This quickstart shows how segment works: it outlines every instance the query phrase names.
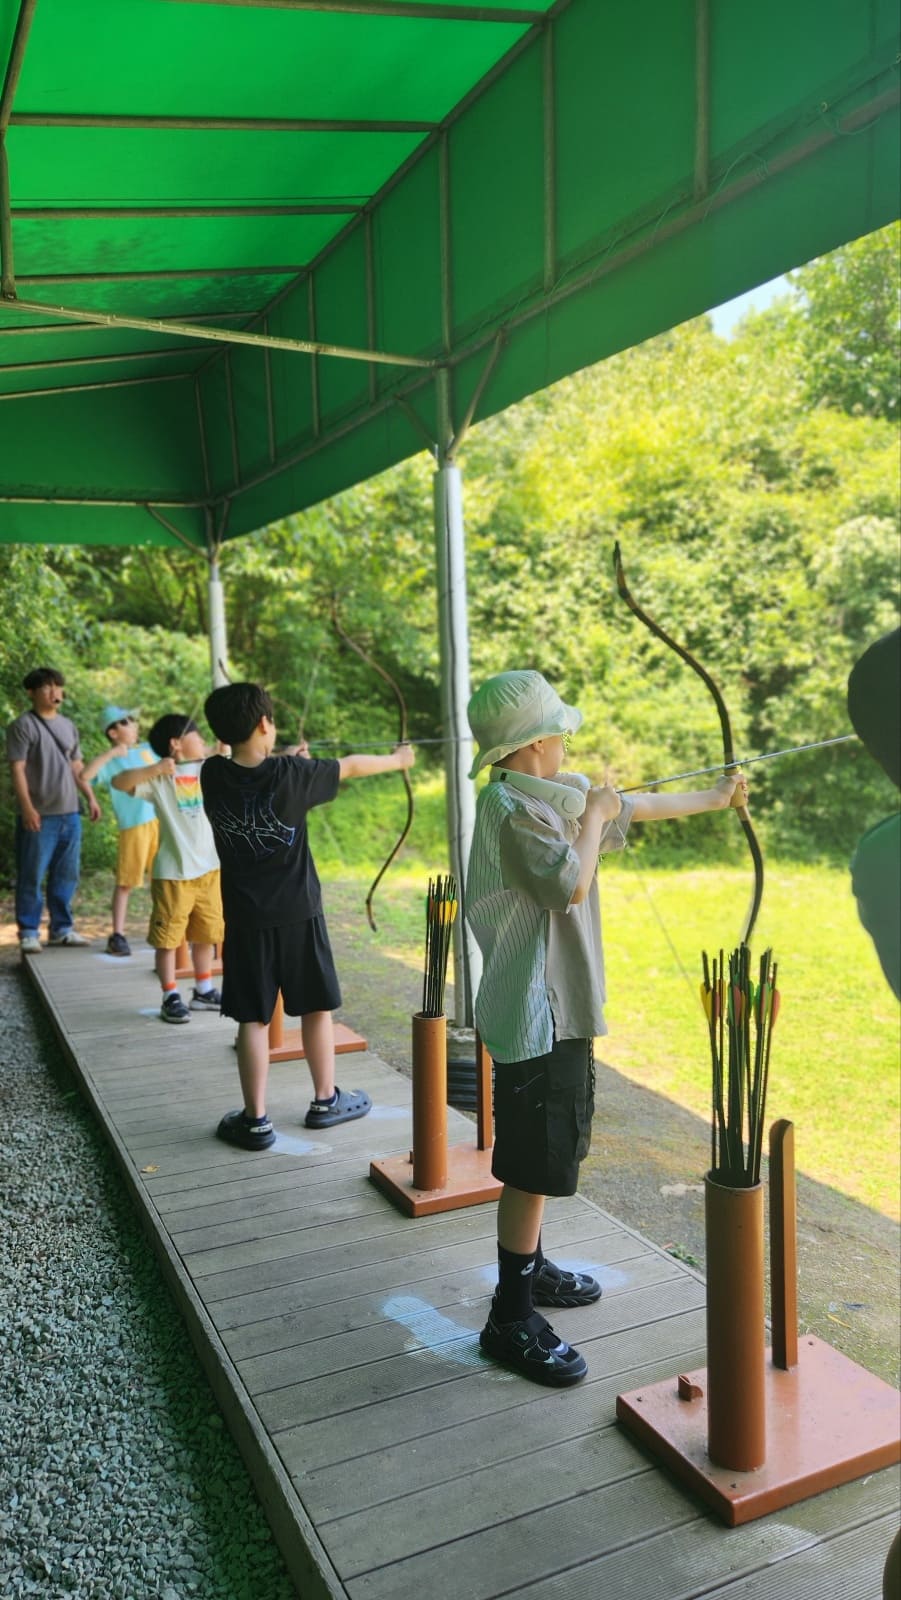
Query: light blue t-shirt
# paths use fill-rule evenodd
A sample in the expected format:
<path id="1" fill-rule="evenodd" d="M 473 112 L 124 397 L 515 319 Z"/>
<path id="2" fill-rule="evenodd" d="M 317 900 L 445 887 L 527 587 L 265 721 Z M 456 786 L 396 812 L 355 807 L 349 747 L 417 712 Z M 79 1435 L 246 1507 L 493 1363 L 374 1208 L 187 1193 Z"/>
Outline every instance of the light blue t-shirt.
<path id="1" fill-rule="evenodd" d="M 152 804 L 111 786 L 111 780 L 116 774 L 137 767 L 155 764 L 159 759 L 147 743 L 139 743 L 129 749 L 124 755 L 113 758 L 104 765 L 91 781 L 93 786 L 104 785 L 109 787 L 114 811 L 119 829 L 126 830 L 154 820 L 156 813 Z"/>

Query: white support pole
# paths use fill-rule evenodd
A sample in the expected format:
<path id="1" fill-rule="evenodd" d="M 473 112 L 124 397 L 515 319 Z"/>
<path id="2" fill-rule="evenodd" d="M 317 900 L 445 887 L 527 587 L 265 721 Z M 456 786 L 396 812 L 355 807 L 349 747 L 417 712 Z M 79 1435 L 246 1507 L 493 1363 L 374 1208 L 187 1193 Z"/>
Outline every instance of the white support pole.
<path id="1" fill-rule="evenodd" d="M 441 711 L 444 733 L 450 742 L 445 747 L 446 804 L 450 866 L 462 893 L 468 864 L 475 817 L 475 794 L 468 773 L 474 753 L 466 714 L 470 691 L 464 532 L 460 468 L 448 463 L 442 450 L 434 480 L 434 494 L 441 677 Z M 480 951 L 462 916 L 454 924 L 453 952 L 454 962 L 455 1023 L 459 1027 L 473 1027 L 473 1003 L 481 974 Z"/>
<path id="2" fill-rule="evenodd" d="M 208 608 L 212 687 L 217 689 L 228 681 L 226 668 L 227 658 L 227 643 L 224 596 L 217 555 L 211 550 L 209 557 Z"/>

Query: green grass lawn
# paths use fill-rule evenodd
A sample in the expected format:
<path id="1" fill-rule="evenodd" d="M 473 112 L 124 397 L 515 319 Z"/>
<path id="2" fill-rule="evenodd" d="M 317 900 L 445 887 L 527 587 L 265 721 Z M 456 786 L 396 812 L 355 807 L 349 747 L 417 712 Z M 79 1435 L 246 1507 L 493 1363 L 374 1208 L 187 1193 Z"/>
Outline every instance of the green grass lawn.
<path id="1" fill-rule="evenodd" d="M 847 872 L 826 868 L 770 865 L 754 945 L 756 955 L 769 945 L 778 961 L 782 1006 L 773 1038 L 767 1122 L 783 1116 L 794 1122 L 798 1170 L 894 1218 L 899 1215 L 899 1007 L 881 972 L 871 941 L 859 922 Z M 603 1046 L 604 1059 L 623 1074 L 706 1118 L 710 1087 L 706 1025 L 698 997 L 701 949 L 732 948 L 746 908 L 750 876 L 735 870 L 646 872 L 625 865 L 603 868 L 601 884 L 607 965 L 609 1035 Z M 687 982 L 661 931 L 657 911 L 692 981 Z"/>
<path id="2" fill-rule="evenodd" d="M 872 944 L 859 923 L 846 871 L 769 863 L 762 910 L 753 941 L 756 956 L 769 944 L 778 962 L 782 1007 L 773 1038 L 767 1123 L 784 1116 L 795 1123 L 796 1164 L 809 1176 L 893 1218 L 899 1215 L 899 1008 L 880 970 Z M 609 1036 L 603 1040 L 602 1058 L 620 1073 L 707 1119 L 710 1089 L 708 1038 L 699 998 L 700 951 L 734 947 L 750 895 L 750 873 L 734 869 L 646 871 L 629 862 L 603 865 L 601 884 L 607 975 Z M 383 880 L 376 903 L 379 949 L 406 978 L 421 970 L 423 910 L 427 874 L 398 868 Z M 326 887 L 327 910 L 344 919 L 357 904 L 361 955 L 372 936 L 365 927 L 362 904 L 371 875 L 357 871 Z M 661 920 L 688 975 L 683 974 L 660 926 Z"/>
<path id="3" fill-rule="evenodd" d="M 770 863 L 754 948 L 757 955 L 770 943 L 778 963 L 782 1006 L 773 1041 L 767 1123 L 782 1116 L 794 1121 L 798 1170 L 889 1216 L 899 1216 L 899 1014 L 870 941 L 859 922 L 846 870 Z M 733 948 L 750 895 L 750 873 L 731 868 L 643 870 L 630 858 L 602 866 L 601 884 L 607 975 L 609 1033 L 602 1046 L 603 1059 L 618 1072 L 707 1119 L 710 1091 L 706 1026 L 698 997 L 701 949 Z M 373 936 L 365 924 L 363 900 L 374 869 L 342 867 L 322 861 L 327 913 L 345 944 L 351 931 L 354 961 L 365 970 L 378 950 L 378 985 L 387 1029 L 393 1009 L 405 1040 L 423 957 L 424 900 L 428 871 L 407 861 L 389 871 L 375 901 L 379 933 Z M 81 884 L 80 907 L 107 916 L 109 878 L 93 873 Z M 132 897 L 132 913 L 142 921 L 149 896 L 146 890 Z M 661 928 L 661 920 L 686 970 L 687 979 Z M 348 990 L 353 990 L 352 973 L 345 971 Z"/>

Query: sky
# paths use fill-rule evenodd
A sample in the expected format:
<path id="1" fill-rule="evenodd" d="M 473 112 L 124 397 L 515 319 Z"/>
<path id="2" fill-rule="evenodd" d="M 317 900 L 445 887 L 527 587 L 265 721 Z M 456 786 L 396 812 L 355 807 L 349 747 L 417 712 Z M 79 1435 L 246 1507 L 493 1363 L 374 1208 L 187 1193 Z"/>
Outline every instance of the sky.
<path id="1" fill-rule="evenodd" d="M 734 327 L 749 309 L 762 310 L 776 297 L 789 292 L 789 286 L 785 276 L 780 276 L 747 292 L 712 310 L 711 315 L 715 332 L 723 338 L 731 337 Z"/>

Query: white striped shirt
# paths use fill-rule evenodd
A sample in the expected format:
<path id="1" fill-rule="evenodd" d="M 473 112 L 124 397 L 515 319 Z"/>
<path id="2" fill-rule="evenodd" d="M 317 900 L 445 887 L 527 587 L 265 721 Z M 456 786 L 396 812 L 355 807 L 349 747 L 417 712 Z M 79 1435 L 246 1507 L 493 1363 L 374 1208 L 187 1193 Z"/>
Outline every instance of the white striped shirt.
<path id="1" fill-rule="evenodd" d="M 577 905 L 570 904 L 581 867 L 571 841 L 578 836 L 580 822 L 564 819 L 543 802 L 499 783 L 488 783 L 479 794 L 466 889 L 467 917 L 483 955 L 483 973 L 475 1004 L 477 1030 L 493 1058 L 501 1063 L 526 1060 L 549 1053 L 555 1038 L 592 1038 L 607 1031 L 603 1015 L 605 994 L 598 886 L 596 876 L 586 899 Z M 624 796 L 621 814 L 603 827 L 600 853 L 623 848 L 634 804 Z"/>

